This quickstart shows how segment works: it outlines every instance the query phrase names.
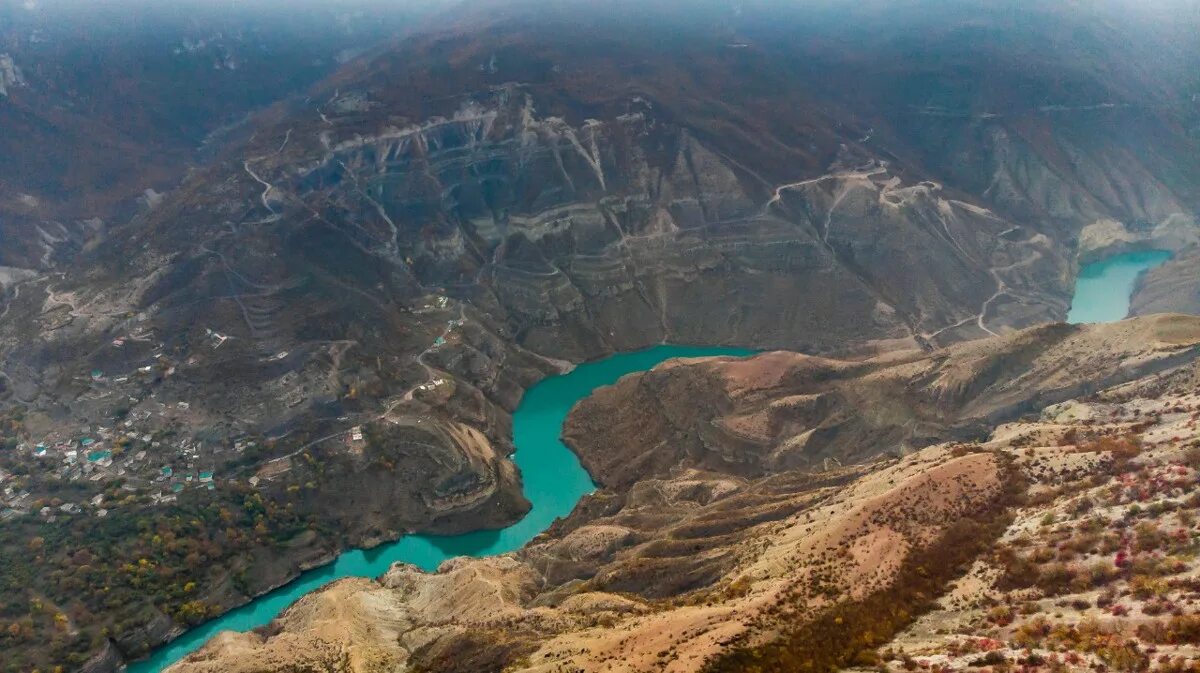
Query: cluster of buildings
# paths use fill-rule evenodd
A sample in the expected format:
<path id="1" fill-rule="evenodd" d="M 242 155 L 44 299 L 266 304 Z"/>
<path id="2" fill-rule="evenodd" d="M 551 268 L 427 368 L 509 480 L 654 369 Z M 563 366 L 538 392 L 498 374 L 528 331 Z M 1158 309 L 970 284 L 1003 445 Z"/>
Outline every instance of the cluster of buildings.
<path id="1" fill-rule="evenodd" d="M 254 441 L 238 441 L 231 447 L 202 443 L 194 439 L 168 441 L 150 433 L 133 429 L 138 419 L 130 417 L 116 428 L 80 428 L 70 437 L 49 436 L 36 443 L 22 442 L 13 449 L 44 476 L 52 476 L 62 481 L 94 484 L 89 499 L 78 502 L 67 502 L 36 506 L 46 499 L 30 493 L 16 476 L 0 470 L 0 522 L 28 514 L 39 514 L 46 517 L 87 513 L 102 517 L 108 514 L 104 495 L 96 492 L 119 479 L 122 489 L 132 494 L 147 494 L 156 504 L 175 501 L 179 493 L 189 488 L 213 490 L 218 480 L 212 467 L 221 453 L 242 451 L 255 445 Z M 137 416 L 150 416 L 149 412 L 140 412 Z M 186 410 L 186 402 L 176 406 Z"/>
<path id="2" fill-rule="evenodd" d="M 16 517 L 28 511 L 32 498 L 30 493 L 26 490 L 20 489 L 16 486 L 12 475 L 0 468 L 0 523 Z"/>
<path id="3" fill-rule="evenodd" d="M 103 426 L 87 425 L 57 428 L 39 439 L 28 438 L 9 450 L 29 475 L 0 472 L 0 521 L 26 516 L 92 515 L 102 517 L 129 497 L 156 503 L 174 502 L 184 490 L 214 490 L 220 480 L 215 470 L 255 444 L 253 440 L 228 441 L 200 440 L 185 432 L 173 433 L 172 428 L 193 427 L 205 419 L 197 418 L 188 402 L 159 400 L 144 386 L 135 386 L 143 395 L 124 384 L 140 382 L 158 374 L 169 378 L 176 369 L 159 344 L 143 359 L 129 350 L 137 342 L 153 344 L 153 335 L 140 326 L 129 334 L 112 338 L 111 348 L 128 353 L 123 372 L 111 375 L 99 368 L 81 371 L 76 378 L 90 389 L 77 399 L 84 405 L 94 405 L 102 417 L 114 412 L 117 419 Z M 209 347 L 216 350 L 232 337 L 208 329 L 205 334 Z M 364 443 L 362 428 L 354 427 L 350 433 L 352 446 Z M 449 299 L 436 296 L 427 308 L 446 309 Z M 86 488 L 55 489 L 53 482 L 82 485 Z M 261 472 L 249 479 L 252 486 L 272 475 Z M 287 350 L 268 357 L 272 362 L 287 359 Z M 291 371 L 282 378 L 285 386 L 298 375 Z M 429 384 L 429 389 L 444 382 L 440 379 Z M 462 321 L 450 321 L 447 331 Z M 117 485 L 124 494 L 118 495 L 112 489 Z M 43 479 L 53 483 L 43 489 Z"/>

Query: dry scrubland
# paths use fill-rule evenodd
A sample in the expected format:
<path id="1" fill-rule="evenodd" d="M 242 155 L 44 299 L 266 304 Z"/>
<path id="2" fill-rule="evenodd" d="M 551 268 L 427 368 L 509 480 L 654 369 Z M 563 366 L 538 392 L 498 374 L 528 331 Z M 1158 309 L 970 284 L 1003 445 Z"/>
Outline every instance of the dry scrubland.
<path id="1" fill-rule="evenodd" d="M 938 602 L 937 606 L 877 653 L 862 660 L 894 670 L 1032 669 L 1061 670 L 1200 670 L 1200 617 L 1196 616 L 1200 589 L 1200 564 L 1196 559 L 1200 497 L 1196 489 L 1200 457 L 1200 403 L 1194 373 L 1176 375 L 1158 389 L 1147 384 L 1118 388 L 1087 402 L 1070 403 L 1047 409 L 1040 421 L 1002 426 L 983 448 L 1008 453 L 1029 484 L 1028 494 L 1002 536 Z"/>

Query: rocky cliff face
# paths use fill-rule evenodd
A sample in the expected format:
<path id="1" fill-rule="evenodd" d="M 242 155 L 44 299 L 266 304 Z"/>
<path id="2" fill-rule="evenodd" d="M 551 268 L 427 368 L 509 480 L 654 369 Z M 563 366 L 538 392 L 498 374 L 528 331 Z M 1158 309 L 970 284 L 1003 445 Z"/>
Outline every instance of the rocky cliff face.
<path id="1" fill-rule="evenodd" d="M 422 284 L 456 287 L 504 321 L 520 344 L 536 352 L 576 360 L 665 341 L 798 345 L 821 351 L 871 339 L 913 338 L 958 321 L 965 310 L 995 311 L 983 324 L 1052 316 L 1057 307 L 1050 293 L 1068 272 L 1051 240 L 1023 231 L 984 209 L 954 199 L 935 183 L 908 184 L 881 160 L 849 154 L 836 160 L 828 174 L 781 185 L 766 183 L 650 108 L 574 125 L 539 111 L 531 90 L 516 85 L 455 111 L 452 117 L 342 140 L 336 130 L 323 133 L 324 155 L 294 171 L 268 156 L 256 171 L 265 177 L 264 206 L 320 205 L 338 234 Z M 1044 304 L 1013 313 L 1003 301 L 984 307 L 1001 286 L 1029 288 Z"/>
<path id="2" fill-rule="evenodd" d="M 774 352 L 741 361 L 722 358 L 671 362 L 605 390 L 573 412 L 570 426 L 577 429 L 614 396 L 665 377 L 695 379 L 696 387 L 657 388 L 660 405 L 646 408 L 642 425 L 650 430 L 675 423 L 679 432 L 650 448 L 653 453 L 674 456 L 674 463 L 622 483 L 610 463 L 595 460 L 619 452 L 644 454 L 641 432 L 622 432 L 619 404 L 612 434 L 578 434 L 575 447 L 606 487 L 588 498 L 566 519 L 519 552 L 496 558 L 449 560 L 433 575 L 399 564 L 377 582 L 346 579 L 302 600 L 269 629 L 253 634 L 224 634 L 171 670 L 178 672 L 279 671 L 318 665 L 336 671 L 432 670 L 447 671 L 613 671 L 790 670 L 790 661 L 814 656 L 835 666 L 902 658 L 887 646 L 895 633 L 965 668 L 973 660 L 915 614 L 933 610 L 930 619 L 959 621 L 1000 650 L 1021 647 L 1022 630 L 995 632 L 971 619 L 985 610 L 989 592 L 1004 591 L 1011 580 L 1049 588 L 1053 568 L 1038 569 L 1031 579 L 1012 575 L 1018 537 L 1051 533 L 1042 516 L 1080 510 L 1077 497 L 1114 498 L 1129 480 L 1169 473 L 1181 484 L 1195 478 L 1180 456 L 1200 438 L 1195 427 L 1199 320 L 1157 318 L 1104 327 L 1034 330 L 887 365 L 819 362 Z M 729 409 L 753 400 L 797 416 L 795 385 L 827 378 L 846 389 L 872 390 L 902 369 L 909 382 L 900 400 L 915 405 L 932 394 L 984 416 L 1019 399 L 1031 400 L 1025 419 L 983 430 L 974 441 L 944 443 L 859 465 L 798 470 L 775 462 L 764 477 L 745 466 L 766 463 L 759 448 L 723 434 L 709 446 L 723 458 L 704 462 L 686 454 L 689 429 L 729 425 Z M 1142 371 L 1123 383 L 1091 371 L 1078 360 L 1098 355 L 1107 362 L 1141 363 Z M 710 406 L 701 393 L 691 427 L 671 412 L 705 389 L 724 388 L 729 404 Z M 1023 593 L 1025 621 L 1049 608 L 1054 589 Z M 1099 393 L 1090 399 L 1041 407 L 1070 384 Z M 866 406 L 878 426 L 911 427 L 906 415 Z M 1048 382 L 1032 395 L 1024 369 L 1009 368 L 1016 352 Z M 1087 646 L 1074 646 L 1082 663 L 1099 656 Z M 784 433 L 793 439 L 812 434 L 797 426 Z"/>
<path id="3" fill-rule="evenodd" d="M 1200 247 L 1193 247 L 1183 251 L 1160 267 L 1148 271 L 1140 280 L 1135 290 L 1131 304 L 1131 315 L 1149 315 L 1154 313 L 1169 312 L 1200 314 L 1200 273 L 1196 273 L 1200 265 Z"/>

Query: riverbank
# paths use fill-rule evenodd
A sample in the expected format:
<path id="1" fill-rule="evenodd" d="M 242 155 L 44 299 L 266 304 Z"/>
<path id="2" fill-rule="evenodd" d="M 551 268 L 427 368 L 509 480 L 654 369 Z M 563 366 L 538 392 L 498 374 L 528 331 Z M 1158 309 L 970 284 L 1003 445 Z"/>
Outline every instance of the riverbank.
<path id="1" fill-rule="evenodd" d="M 350 577 L 379 577 L 395 563 L 409 563 L 429 572 L 436 569 L 443 561 L 460 556 L 492 556 L 516 550 L 552 524 L 558 518 L 568 515 L 581 497 L 594 489 L 594 484 L 574 453 L 563 444 L 560 437 L 565 418 L 575 403 L 599 387 L 612 384 L 626 374 L 648 369 L 671 358 L 719 355 L 750 355 L 752 350 L 726 347 L 661 346 L 645 350 L 621 354 L 577 366 L 568 373 L 546 378 L 527 390 L 513 417 L 514 461 L 521 472 L 524 490 L 533 508 L 520 520 L 507 528 L 447 536 L 416 534 L 366 550 L 358 549 L 343 552 L 330 564 L 305 572 L 293 581 L 219 617 L 187 631 L 174 640 L 155 650 L 149 658 L 128 665 L 128 673 L 158 673 L 194 651 L 219 632 L 227 630 L 246 631 L 265 625 L 306 594 L 339 579 Z"/>
<path id="2" fill-rule="evenodd" d="M 379 577 L 395 563 L 408 563 L 430 572 L 444 561 L 459 556 L 487 556 L 503 554 L 518 549 L 558 519 L 570 513 L 579 499 L 595 488 L 591 478 L 581 465 L 578 458 L 561 440 L 562 425 L 572 407 L 599 387 L 613 384 L 625 374 L 647 370 L 670 358 L 752 354 L 748 349 L 664 346 L 617 355 L 581 365 L 564 374 L 546 378 L 528 389 L 513 417 L 514 461 L 521 471 L 525 494 L 533 506 L 526 516 L 507 528 L 451 536 L 409 535 L 366 551 L 359 549 L 343 552 L 331 563 L 304 573 L 293 581 L 211 621 L 190 630 L 155 651 L 150 658 L 130 665 L 129 673 L 158 673 L 198 648 L 222 630 L 245 631 L 265 625 L 306 594 L 344 577 Z M 1069 322 L 1107 322 L 1125 318 L 1136 279 L 1147 269 L 1167 261 L 1171 253 L 1164 251 L 1126 253 L 1086 265 L 1077 281 Z"/>

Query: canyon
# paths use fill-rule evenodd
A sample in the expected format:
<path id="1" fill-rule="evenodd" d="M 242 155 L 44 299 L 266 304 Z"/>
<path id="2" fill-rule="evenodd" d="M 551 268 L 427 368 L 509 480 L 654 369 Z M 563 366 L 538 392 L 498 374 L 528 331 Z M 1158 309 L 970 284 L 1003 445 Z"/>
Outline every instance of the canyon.
<path id="1" fill-rule="evenodd" d="M 564 435 L 602 487 L 543 535 L 518 552 L 493 558 L 448 560 L 433 574 L 399 563 L 377 580 L 342 580 L 304 598 L 269 629 L 247 634 L 224 633 L 172 671 L 258 671 L 310 666 L 349 671 L 417 670 L 610 671 L 789 670 L 779 649 L 827 615 L 892 596 L 907 599 L 885 609 L 918 612 L 988 631 L 976 620 L 1004 568 L 998 562 L 1043 514 L 1069 507 L 1081 489 L 1176 468 L 1179 486 L 1195 478 L 1181 457 L 1186 446 L 1200 447 L 1196 426 L 1200 318 L 1159 316 L 1100 326 L 1047 326 L 937 351 L 887 355 L 831 377 L 838 363 L 779 351 L 742 359 L 723 357 L 674 360 L 600 390 L 571 413 Z M 943 431 L 963 437 L 850 465 L 800 466 L 787 448 L 817 462 L 827 448 L 810 440 L 829 418 L 813 418 L 820 399 L 851 388 L 888 394 L 843 408 L 844 423 L 861 437 L 867 409 L 877 437 L 911 428 L 926 398 L 962 410 L 939 417 Z M 828 642 L 798 644 L 838 666 L 868 660 L 894 633 L 858 634 L 867 624 L 847 623 L 848 652 Z M 939 605 L 898 592 L 912 567 L 949 555 L 955 562 L 938 581 L 959 586 Z M 1138 437 L 1134 461 L 1110 438 Z M 881 408 L 877 400 L 915 400 L 906 410 Z M 929 647 L 927 631 L 913 631 L 926 653 L 954 651 Z M 1084 366 L 1095 373 L 1085 382 L 1068 375 Z M 912 614 L 895 621 L 895 633 L 910 625 Z M 971 553 L 957 557 L 944 546 L 950 543 Z M 765 453 L 778 462 L 766 466 L 753 458 Z M 1087 388 L 1090 400 L 1069 399 Z M 972 420 L 989 421 L 964 432 Z M 788 441 L 771 440 L 774 428 Z M 828 392 L 812 393 L 816 381 Z"/>
<path id="2" fill-rule="evenodd" d="M 906 511 L 931 497 L 934 468 L 965 493 L 935 513 L 993 515 L 1010 494 L 1006 451 L 955 456 L 948 443 L 983 442 L 998 424 L 1185 365 L 1190 322 L 1158 316 L 1098 329 L 1051 324 L 1066 317 L 1079 268 L 1110 255 L 1156 249 L 1174 256 L 1137 282 L 1133 314 L 1194 311 L 1200 159 L 1195 48 L 1186 24 L 1159 16 L 1079 15 L 1036 2 L 1014 26 L 1002 14 L 952 2 L 938 15 L 803 8 L 702 2 L 686 17 L 652 3 L 618 3 L 623 12 L 509 2 L 455 10 L 296 86 L 207 144 L 199 163 L 152 152 L 172 169 L 159 181 L 104 167 L 130 180 L 110 224 L 80 236 L 49 227 L 51 206 L 82 213 L 52 191 L 0 190 L 23 235 L 71 238 L 61 260 L 34 244 L 13 263 L 0 330 L 5 436 L 14 446 L 2 465 L 27 495 L 0 533 L 0 586 L 16 636 L 4 646 L 42 667 L 61 662 L 108 671 L 335 558 L 341 551 L 413 536 L 503 529 L 529 510 L 513 460 L 513 413 L 531 387 L 582 362 L 671 342 L 773 350 L 742 366 L 765 369 L 743 396 L 714 363 L 666 365 L 585 400 L 565 432 L 601 490 L 524 550 L 428 576 L 400 567 L 383 583 L 342 582 L 304 601 L 262 634 L 227 635 L 182 666 L 228 666 L 317 662 L 358 671 L 405 661 L 443 671 L 455 652 L 467 671 L 504 664 L 550 667 L 575 646 L 617 657 L 621 647 L 589 621 L 631 619 L 653 631 L 663 602 L 735 581 L 757 546 L 805 550 L 797 531 L 757 529 L 829 501 L 831 521 L 860 516 L 863 494 L 888 493 L 880 507 Z M 696 667 L 739 637 L 756 646 L 771 639 L 737 625 L 770 604 L 762 590 L 689 607 L 683 620 L 724 625 L 695 643 Z M 610 553 L 679 530 L 707 511 L 686 572 L 644 549 L 618 565 Z M 29 114 L 46 78 L 18 52 L 24 82 L 0 102 L 0 115 Z M 459 586 L 488 609 L 442 631 L 441 613 Z M 914 518 L 895 534 L 934 550 L 945 526 Z M 323 595 L 388 604 L 369 617 Z M 761 576 L 778 592 L 797 578 L 771 567 Z M 96 467 L 67 456 L 85 445 L 99 457 Z M 611 517 L 598 537 L 572 532 Z M 576 613 L 558 608 L 583 583 Z M 5 138 L 21 154 L 38 136 Z M 1136 19 L 1139 39 L 1126 39 L 1121 23 Z M 821 533 L 850 546 L 848 528 Z M 898 554 L 878 563 L 902 569 Z"/>

